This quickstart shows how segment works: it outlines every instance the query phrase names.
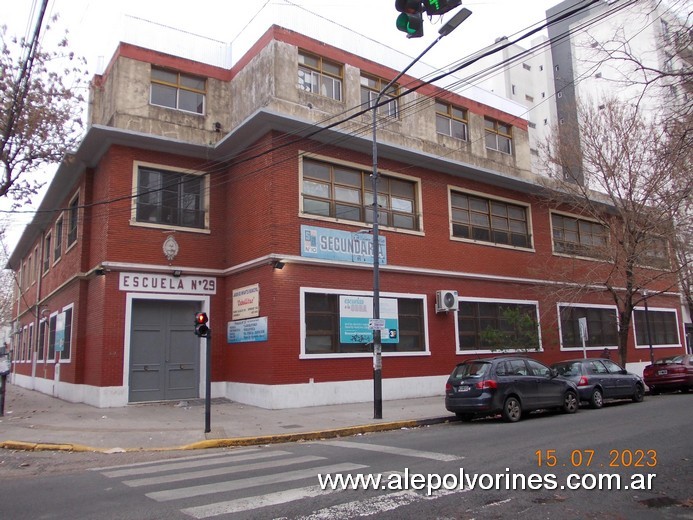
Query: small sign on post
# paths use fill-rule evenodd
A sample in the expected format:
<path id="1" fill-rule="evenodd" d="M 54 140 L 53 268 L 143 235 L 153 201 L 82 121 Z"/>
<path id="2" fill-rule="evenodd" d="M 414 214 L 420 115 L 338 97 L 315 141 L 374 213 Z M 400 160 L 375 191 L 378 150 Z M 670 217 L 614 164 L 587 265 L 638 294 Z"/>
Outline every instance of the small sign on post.
<path id="1" fill-rule="evenodd" d="M 583 317 L 578 319 L 579 329 L 583 350 L 583 357 L 587 359 L 586 350 L 586 342 L 589 338 L 588 334 L 587 317 Z"/>

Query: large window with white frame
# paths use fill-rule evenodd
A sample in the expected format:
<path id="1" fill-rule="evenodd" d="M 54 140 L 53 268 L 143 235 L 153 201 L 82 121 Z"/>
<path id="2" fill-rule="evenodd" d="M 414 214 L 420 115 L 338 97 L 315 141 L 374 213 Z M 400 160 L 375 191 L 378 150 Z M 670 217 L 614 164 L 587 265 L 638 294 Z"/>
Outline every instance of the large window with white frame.
<path id="1" fill-rule="evenodd" d="M 77 241 L 78 229 L 79 207 L 79 193 L 77 193 L 71 200 L 68 207 L 66 243 L 66 247 L 68 248 Z"/>
<path id="2" fill-rule="evenodd" d="M 46 361 L 54 361 L 59 358 L 59 362 L 67 362 L 71 361 L 72 349 L 73 313 L 73 303 L 62 308 L 61 312 L 56 312 L 50 315 L 48 322 L 47 354 Z M 60 350 L 60 338 L 62 335 L 62 350 Z"/>
<path id="3" fill-rule="evenodd" d="M 372 343 L 341 343 L 340 328 L 341 324 L 340 305 L 340 296 L 353 295 L 353 292 L 345 291 L 310 289 L 301 289 L 302 300 L 301 305 L 304 328 L 303 341 L 303 356 L 308 357 L 314 356 L 325 357 L 349 357 L 372 354 Z M 382 353 L 405 354 L 419 354 L 428 352 L 426 328 L 425 297 L 421 295 L 385 295 L 381 294 L 381 298 L 393 298 L 397 300 L 398 322 L 398 342 L 382 342 Z M 369 296 L 365 293 L 358 293 L 359 296 Z"/>
<path id="4" fill-rule="evenodd" d="M 333 218 L 337 220 L 346 220 L 371 223 L 373 219 L 373 194 L 370 170 L 360 169 L 313 159 L 304 158 L 302 162 L 302 191 L 303 213 Z M 419 230 L 418 203 L 418 183 L 413 180 L 380 174 L 378 186 L 378 218 L 380 225 L 409 230 Z"/>
<path id="5" fill-rule="evenodd" d="M 657 308 L 648 308 L 647 311 L 643 308 L 635 308 L 633 314 L 633 325 L 635 332 L 636 348 L 649 348 L 650 341 L 653 347 L 665 347 L 680 346 L 679 330 L 677 313 L 675 309 Z"/>
<path id="6" fill-rule="evenodd" d="M 567 350 L 582 349 L 582 337 L 580 331 L 580 318 L 586 319 L 587 329 L 587 337 L 584 348 L 601 349 L 610 347 L 615 349 L 618 345 L 618 323 L 617 310 L 615 306 L 600 305 L 558 304 L 560 323 L 561 348 Z"/>
<path id="7" fill-rule="evenodd" d="M 524 205 L 503 200 L 489 198 L 481 195 L 462 192 L 452 190 L 450 194 L 452 229 L 452 238 L 459 238 L 517 247 L 528 248 L 532 247 L 529 219 L 529 208 Z"/>
<path id="8" fill-rule="evenodd" d="M 539 326 L 538 302 L 534 301 L 479 298 L 460 298 L 457 315 L 458 347 L 458 353 L 518 350 L 503 344 L 491 344 L 489 338 L 498 338 L 504 335 L 512 339 L 514 343 L 521 342 L 523 336 L 527 338 L 527 350 L 541 349 Z"/>
<path id="9" fill-rule="evenodd" d="M 54 228 L 54 250 L 53 254 L 54 260 L 52 261 L 57 262 L 61 258 L 62 254 L 62 247 L 63 243 L 62 239 L 63 235 L 63 216 L 61 215 L 56 221 Z"/>
<path id="10" fill-rule="evenodd" d="M 206 176 L 187 171 L 182 171 L 139 164 L 136 168 L 136 178 L 135 221 L 139 223 L 196 229 L 206 229 L 207 223 Z"/>
<path id="11" fill-rule="evenodd" d="M 554 253 L 599 258 L 605 257 L 608 253 L 608 244 L 609 236 L 607 227 L 598 222 L 564 214 L 552 213 L 551 219 Z"/>

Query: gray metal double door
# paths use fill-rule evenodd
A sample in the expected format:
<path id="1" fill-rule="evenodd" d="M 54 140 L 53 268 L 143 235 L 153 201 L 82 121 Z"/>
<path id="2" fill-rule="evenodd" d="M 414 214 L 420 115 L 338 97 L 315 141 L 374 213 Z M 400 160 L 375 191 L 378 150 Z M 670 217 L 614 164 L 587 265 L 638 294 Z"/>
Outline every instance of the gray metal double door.
<path id="1" fill-rule="evenodd" d="M 137 402 L 199 398 L 200 358 L 200 340 L 194 333 L 194 316 L 200 306 L 200 302 L 156 300 L 134 300 L 132 304 L 129 381 L 129 402 Z"/>

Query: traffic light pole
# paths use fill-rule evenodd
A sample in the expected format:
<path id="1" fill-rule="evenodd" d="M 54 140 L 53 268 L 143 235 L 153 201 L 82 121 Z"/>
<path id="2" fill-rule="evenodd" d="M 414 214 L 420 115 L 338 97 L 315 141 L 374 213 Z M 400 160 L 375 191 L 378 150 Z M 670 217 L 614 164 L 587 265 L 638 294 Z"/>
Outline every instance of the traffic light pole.
<path id="1" fill-rule="evenodd" d="M 439 29 L 439 36 L 405 68 L 380 91 L 373 105 L 372 128 L 372 157 L 373 161 L 372 174 L 373 209 L 372 245 L 373 253 L 373 320 L 377 323 L 380 319 L 379 234 L 378 191 L 378 177 L 377 120 L 377 112 L 384 94 L 412 67 L 434 46 L 445 36 L 449 34 L 467 18 L 472 12 L 464 8 Z M 374 395 L 374 419 L 382 419 L 382 354 L 381 333 L 380 329 L 373 329 L 373 373 Z"/>
<path id="2" fill-rule="evenodd" d="M 211 433 L 211 370 L 212 366 L 211 359 L 212 359 L 211 352 L 211 328 L 206 335 L 206 370 L 205 393 L 205 433 Z"/>

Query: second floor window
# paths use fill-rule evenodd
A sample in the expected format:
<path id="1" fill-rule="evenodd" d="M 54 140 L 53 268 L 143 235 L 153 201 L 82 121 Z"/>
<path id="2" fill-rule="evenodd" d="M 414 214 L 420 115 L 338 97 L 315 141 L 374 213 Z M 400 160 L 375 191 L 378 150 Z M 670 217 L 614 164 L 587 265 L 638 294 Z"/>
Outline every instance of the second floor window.
<path id="1" fill-rule="evenodd" d="M 60 258 L 62 254 L 62 247 L 63 225 L 63 217 L 61 216 L 56 222 L 55 226 L 54 237 L 54 262 Z"/>
<path id="2" fill-rule="evenodd" d="M 361 101 L 363 108 L 369 108 L 373 107 L 379 95 L 387 84 L 388 81 L 378 78 L 365 75 L 361 77 Z M 381 105 L 378 109 L 379 115 L 396 118 L 398 115 L 398 102 L 395 98 L 398 93 L 398 85 L 393 85 L 389 87 L 387 92 L 384 92 L 380 98 L 381 103 L 387 102 Z M 388 102 L 388 98 L 393 101 Z"/>
<path id="3" fill-rule="evenodd" d="M 467 141 L 468 137 L 467 111 L 442 102 L 435 102 L 436 114 L 436 129 L 437 133 L 447 135 L 454 138 Z"/>
<path id="4" fill-rule="evenodd" d="M 485 138 L 486 148 L 496 150 L 503 153 L 512 154 L 512 130 L 511 126 L 496 120 L 488 118 L 485 118 Z"/>
<path id="5" fill-rule="evenodd" d="M 152 68 L 151 75 L 151 83 L 150 102 L 154 105 L 162 106 L 200 114 L 204 114 L 205 94 L 206 84 L 205 79 L 186 75 L 176 72 L 156 68 Z"/>
<path id="6" fill-rule="evenodd" d="M 355 169 L 314 160 L 303 160 L 303 211 L 310 214 L 361 222 L 373 222 L 373 193 L 371 189 L 371 172 Z M 418 218 L 416 198 L 417 187 L 414 181 L 381 175 L 379 178 L 378 197 L 379 208 L 378 219 L 381 225 L 403 229 L 418 230 Z"/>
<path id="7" fill-rule="evenodd" d="M 554 252 L 558 253 L 599 258 L 606 256 L 608 240 L 608 229 L 600 223 L 557 214 L 551 214 Z"/>
<path id="8" fill-rule="evenodd" d="M 48 271 L 50 267 L 51 263 L 51 237 L 50 233 L 45 236 L 44 240 L 43 261 L 43 269 L 44 273 Z"/>
<path id="9" fill-rule="evenodd" d="M 452 225 L 452 232 L 455 237 L 520 247 L 531 247 L 531 237 L 529 231 L 526 207 L 505 202 L 468 194 L 452 192 L 451 197 Z"/>
<path id="10" fill-rule="evenodd" d="M 68 219 L 67 240 L 67 247 L 73 244 L 77 239 L 78 220 L 79 202 L 79 197 L 77 194 L 72 200 L 69 205 Z"/>
<path id="11" fill-rule="evenodd" d="M 204 176 L 140 167 L 138 171 L 136 213 L 136 222 L 150 223 L 173 226 L 204 229 L 206 210 L 204 196 Z"/>
<path id="12" fill-rule="evenodd" d="M 298 87 L 303 90 L 310 92 L 339 101 L 342 101 L 342 66 L 306 52 L 300 51 L 298 58 L 299 63 L 298 70 Z"/>

